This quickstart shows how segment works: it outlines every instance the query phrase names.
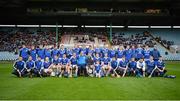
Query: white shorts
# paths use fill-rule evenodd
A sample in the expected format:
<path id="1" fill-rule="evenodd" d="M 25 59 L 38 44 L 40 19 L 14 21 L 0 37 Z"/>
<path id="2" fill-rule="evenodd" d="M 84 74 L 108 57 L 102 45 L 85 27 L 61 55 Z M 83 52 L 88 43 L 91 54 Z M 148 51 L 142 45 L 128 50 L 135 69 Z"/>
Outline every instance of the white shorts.
<path id="1" fill-rule="evenodd" d="M 46 74 L 49 70 L 50 69 L 44 69 L 44 71 Z"/>

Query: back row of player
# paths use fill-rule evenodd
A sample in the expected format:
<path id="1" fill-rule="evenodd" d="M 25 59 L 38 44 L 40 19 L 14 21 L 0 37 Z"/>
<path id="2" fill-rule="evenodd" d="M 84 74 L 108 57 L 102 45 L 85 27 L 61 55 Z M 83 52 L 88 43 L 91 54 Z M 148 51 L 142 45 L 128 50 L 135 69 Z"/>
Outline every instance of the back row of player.
<path id="1" fill-rule="evenodd" d="M 95 77 L 108 76 L 110 73 L 113 77 L 114 76 L 120 77 L 120 75 L 124 77 L 127 73 L 128 75 L 145 76 L 145 75 L 152 76 L 152 74 L 158 76 L 162 75 L 166 72 L 164 64 L 157 49 L 155 49 L 151 51 L 150 50 L 147 45 L 144 50 L 140 47 L 136 48 L 136 49 L 132 47 L 131 50 L 128 45 L 125 51 L 121 46 L 118 50 L 110 50 L 107 48 L 94 48 L 96 49 L 92 50 L 89 48 L 74 48 L 71 50 L 67 49 L 67 50 L 63 48 L 63 45 L 60 50 L 56 48 L 52 50 L 48 49 L 43 49 L 41 48 L 37 50 L 33 47 L 29 51 L 24 45 L 20 52 L 20 56 L 19 60 L 15 62 L 14 67 L 15 71 L 13 73 L 19 76 L 27 74 L 31 76 L 35 74 L 39 76 L 44 75 L 50 75 L 54 76 L 57 75 L 60 77 L 65 74 L 67 74 L 71 78 L 73 73 L 75 75 L 73 76 L 81 75 L 79 74 L 83 71 L 86 75 L 97 76 Z M 44 51 L 44 55 L 38 54 L 40 52 L 37 51 L 42 51 L 43 50 Z M 45 51 L 48 51 L 46 50 L 50 51 L 51 55 L 47 55 Z M 33 58 L 34 55 L 32 54 L 33 50 L 38 52 L 33 52 L 35 53 L 35 57 Z M 36 59 L 36 54 L 38 55 L 38 59 Z M 61 52 L 64 50 L 64 51 L 63 55 Z M 58 51 L 56 52 L 52 52 L 56 50 Z M 135 51 L 132 50 L 135 49 Z M 142 52 L 139 51 L 142 50 Z M 45 57 L 45 59 L 42 58 Z M 56 53 L 58 54 L 53 54 Z"/>

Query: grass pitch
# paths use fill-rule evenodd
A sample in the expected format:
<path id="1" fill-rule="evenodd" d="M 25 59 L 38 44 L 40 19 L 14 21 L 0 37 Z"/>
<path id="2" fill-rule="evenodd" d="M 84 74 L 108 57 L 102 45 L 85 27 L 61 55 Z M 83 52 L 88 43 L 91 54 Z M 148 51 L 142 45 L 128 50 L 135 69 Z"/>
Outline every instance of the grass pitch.
<path id="1" fill-rule="evenodd" d="M 12 100 L 10 99 L 17 100 L 180 100 L 180 63 L 176 62 L 168 62 L 166 65 L 168 71 L 167 74 L 176 75 L 177 79 L 170 79 L 158 77 L 154 78 L 138 78 L 134 77 L 116 78 L 92 78 L 88 77 L 70 78 L 58 78 L 54 77 L 42 78 L 17 78 L 11 74 L 12 68 L 12 63 L 8 63 L 1 62 L 0 65 L 0 100 Z"/>

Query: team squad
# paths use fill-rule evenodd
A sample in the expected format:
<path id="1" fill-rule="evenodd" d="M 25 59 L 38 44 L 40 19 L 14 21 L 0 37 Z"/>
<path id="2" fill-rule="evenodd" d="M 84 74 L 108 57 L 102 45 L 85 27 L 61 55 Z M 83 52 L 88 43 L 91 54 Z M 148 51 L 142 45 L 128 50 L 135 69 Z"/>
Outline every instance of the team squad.
<path id="1" fill-rule="evenodd" d="M 40 46 L 36 48 L 35 46 L 31 46 L 31 48 L 27 48 L 24 44 L 19 52 L 19 56 L 18 60 L 14 62 L 13 68 L 14 68 L 12 73 L 19 77 L 36 77 L 34 76 L 41 77 L 53 76 L 62 77 L 73 77 L 84 76 L 99 77 L 97 78 L 109 76 L 116 77 L 134 76 L 139 77 L 149 77 L 162 76 L 166 73 L 164 61 L 156 47 L 152 48 L 151 50 L 146 44 L 143 48 L 141 45 L 133 46 L 126 46 L 126 48 L 123 47 L 125 46 L 120 46 L 116 49 L 111 49 L 105 46 L 100 48 L 98 47 L 91 47 L 93 46 L 85 47 L 79 47 L 76 45 L 72 48 L 64 48 L 63 44 L 59 48 L 55 46 L 56 47 L 52 48 Z"/>

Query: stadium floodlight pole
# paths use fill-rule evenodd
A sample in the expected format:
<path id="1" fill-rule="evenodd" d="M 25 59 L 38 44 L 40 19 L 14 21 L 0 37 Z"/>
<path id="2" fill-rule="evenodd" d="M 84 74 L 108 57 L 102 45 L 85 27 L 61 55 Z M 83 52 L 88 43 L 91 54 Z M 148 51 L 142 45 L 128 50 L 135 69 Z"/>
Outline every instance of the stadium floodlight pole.
<path id="1" fill-rule="evenodd" d="M 110 35 L 109 33 L 110 37 L 110 42 L 112 42 L 112 23 L 110 23 Z"/>
<path id="2" fill-rule="evenodd" d="M 56 45 L 58 45 L 58 22 L 56 22 Z"/>

